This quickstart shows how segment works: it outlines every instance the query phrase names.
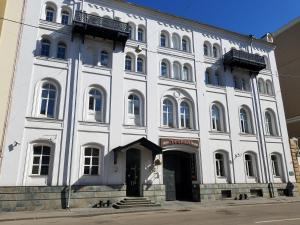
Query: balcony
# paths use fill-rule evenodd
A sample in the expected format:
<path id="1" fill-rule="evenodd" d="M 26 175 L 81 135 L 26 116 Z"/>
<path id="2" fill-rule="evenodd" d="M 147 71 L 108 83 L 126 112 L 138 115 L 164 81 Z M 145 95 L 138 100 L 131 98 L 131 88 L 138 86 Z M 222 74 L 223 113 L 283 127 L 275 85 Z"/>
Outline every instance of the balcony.
<path id="1" fill-rule="evenodd" d="M 232 67 L 236 67 L 241 68 L 252 71 L 252 72 L 257 73 L 261 70 L 266 68 L 266 64 L 264 58 L 264 57 L 246 52 L 234 49 L 232 49 L 224 55 L 223 60 L 224 65 L 226 65 Z"/>
<path id="2" fill-rule="evenodd" d="M 73 32 L 72 30 L 73 35 L 76 33 L 80 34 L 83 38 L 84 41 L 84 35 L 89 35 L 95 37 L 100 37 L 105 39 L 114 40 L 114 48 L 116 41 L 122 42 L 123 50 L 129 37 L 129 24 L 121 22 L 117 20 L 112 19 L 93 15 L 85 13 L 86 12 L 76 11 L 75 16 L 73 22 Z"/>

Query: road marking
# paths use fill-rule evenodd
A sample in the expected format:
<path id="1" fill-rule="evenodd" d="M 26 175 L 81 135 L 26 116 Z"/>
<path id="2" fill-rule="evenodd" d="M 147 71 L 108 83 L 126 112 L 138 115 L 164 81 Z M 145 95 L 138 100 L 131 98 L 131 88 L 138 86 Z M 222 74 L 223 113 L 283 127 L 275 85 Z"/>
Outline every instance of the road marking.
<path id="1" fill-rule="evenodd" d="M 293 221 L 300 220 L 300 218 L 291 218 L 287 219 L 283 219 L 273 220 L 261 221 L 255 222 L 256 224 L 265 223 L 277 222 L 288 221 Z"/>

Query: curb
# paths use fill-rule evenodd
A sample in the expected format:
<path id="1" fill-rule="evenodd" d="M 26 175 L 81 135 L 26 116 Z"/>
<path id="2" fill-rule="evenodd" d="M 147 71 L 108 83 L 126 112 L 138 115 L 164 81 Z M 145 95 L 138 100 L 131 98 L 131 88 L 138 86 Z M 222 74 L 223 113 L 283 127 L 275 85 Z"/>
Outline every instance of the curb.
<path id="1" fill-rule="evenodd" d="M 75 215 L 76 211 L 72 212 L 72 210 L 69 214 L 63 215 L 41 216 L 20 217 L 18 218 L 13 218 L 1 219 L 1 214 L 0 217 L 0 222 L 5 222 L 33 220 L 47 219 L 58 218 L 66 218 L 71 217 L 73 218 L 102 216 L 106 215 L 123 214 L 135 213 L 148 212 L 162 211 L 179 210 L 185 207 L 173 207 L 175 208 L 161 206 L 162 207 L 150 209 L 151 208 L 136 209 L 125 211 L 119 211 L 117 208 L 115 211 L 101 212 L 89 212 L 80 214 L 76 214 Z M 235 207 L 244 206 L 265 205 L 281 204 L 300 203 L 300 199 L 296 201 L 287 201 L 269 202 L 241 203 L 228 203 L 220 205 L 200 205 L 196 206 L 200 209 L 203 208 L 216 207 L 220 208 L 221 207 Z M 194 210 L 197 209 L 193 207 L 189 210 Z"/>
<path id="2" fill-rule="evenodd" d="M 44 219 L 59 218 L 66 218 L 70 217 L 74 218 L 78 218 L 83 217 L 81 218 L 88 217 L 92 217 L 105 215 L 124 214 L 134 213 L 147 212 L 164 211 L 168 211 L 168 209 L 158 208 L 154 209 L 150 209 L 146 208 L 148 209 L 136 209 L 128 211 L 116 211 L 112 211 L 103 213 L 92 212 L 94 213 L 89 212 L 75 215 L 72 213 L 77 213 L 71 211 L 70 214 L 63 215 L 43 216 L 22 217 L 18 218 L 13 218 L 1 219 L 0 217 L 0 222 L 8 222 L 17 221 L 36 220 Z"/>

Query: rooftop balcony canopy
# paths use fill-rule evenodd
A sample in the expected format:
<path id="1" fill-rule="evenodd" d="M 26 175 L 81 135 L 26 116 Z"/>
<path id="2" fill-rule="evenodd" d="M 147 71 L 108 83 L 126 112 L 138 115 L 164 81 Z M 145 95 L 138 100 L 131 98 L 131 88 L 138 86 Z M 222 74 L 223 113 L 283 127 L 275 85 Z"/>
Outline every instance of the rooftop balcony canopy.
<path id="1" fill-rule="evenodd" d="M 129 27 L 128 23 L 124 23 L 117 20 L 85 13 L 86 12 L 76 11 L 75 16 L 73 22 L 73 34 L 78 33 L 83 36 L 88 35 L 113 40 L 114 42 L 118 41 L 122 43 L 124 47 L 129 37 Z"/>
<path id="2" fill-rule="evenodd" d="M 224 65 L 227 65 L 231 67 L 237 67 L 249 70 L 254 72 L 258 72 L 261 70 L 266 68 L 266 65 L 264 57 L 254 54 L 234 49 L 232 49 L 224 55 L 223 60 Z"/>

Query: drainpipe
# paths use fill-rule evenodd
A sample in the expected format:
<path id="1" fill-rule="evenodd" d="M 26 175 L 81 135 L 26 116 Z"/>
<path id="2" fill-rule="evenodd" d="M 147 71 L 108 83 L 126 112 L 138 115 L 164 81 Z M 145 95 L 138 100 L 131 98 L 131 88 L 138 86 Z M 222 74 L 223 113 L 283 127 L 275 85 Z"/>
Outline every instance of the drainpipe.
<path id="1" fill-rule="evenodd" d="M 21 14 L 20 27 L 18 32 L 17 45 L 15 52 L 15 54 L 13 66 L 12 76 L 10 80 L 9 92 L 7 105 L 7 109 L 5 115 L 5 120 L 4 124 L 2 137 L 0 145 L 0 175 L 1 173 L 2 164 L 3 156 L 3 151 L 4 141 L 6 136 L 6 132 L 7 130 L 9 117 L 11 108 L 10 107 L 11 105 L 12 95 L 15 79 L 16 72 L 17 68 L 17 64 L 19 56 L 19 50 L 21 45 L 21 41 L 23 30 L 23 24 L 25 17 L 25 12 L 27 5 L 27 0 L 23 0 L 23 5 Z"/>
<path id="2" fill-rule="evenodd" d="M 263 123 L 263 117 L 261 112 L 262 112 L 259 95 L 257 80 L 253 75 L 249 75 L 251 76 L 252 86 L 253 101 L 255 108 L 256 114 L 257 132 L 258 130 L 259 143 L 261 150 L 263 159 L 263 163 L 265 171 L 265 178 L 268 185 L 270 196 L 270 197 L 274 197 L 274 191 L 272 182 L 269 169 L 268 155 L 266 149 L 267 149 L 264 131 L 264 125 L 261 130 L 261 125 L 259 124 Z M 253 41 L 254 37 L 253 35 L 249 35 L 250 39 L 250 46 L 251 52 L 253 55 Z M 259 118 L 260 116 L 261 123 L 260 123 Z M 253 88 L 256 87 L 256 89 Z"/>

